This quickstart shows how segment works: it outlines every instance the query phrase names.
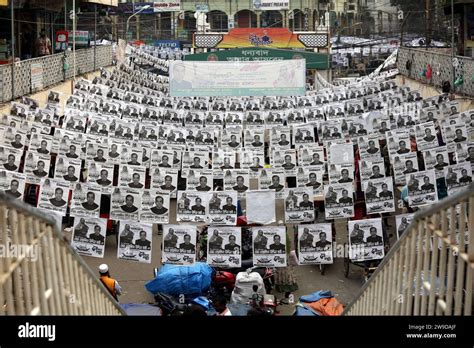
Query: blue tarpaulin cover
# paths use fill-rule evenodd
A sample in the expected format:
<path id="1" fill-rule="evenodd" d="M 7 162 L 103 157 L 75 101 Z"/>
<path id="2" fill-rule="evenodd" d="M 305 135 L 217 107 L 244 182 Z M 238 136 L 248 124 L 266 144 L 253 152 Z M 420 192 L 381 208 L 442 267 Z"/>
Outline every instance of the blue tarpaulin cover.
<path id="1" fill-rule="evenodd" d="M 185 295 L 196 295 L 198 296 L 205 293 L 211 285 L 213 270 L 208 264 L 199 262 L 189 266 L 164 264 L 160 269 L 155 279 L 150 281 L 145 284 L 145 288 L 151 293 L 154 294 L 161 292 L 172 296 Z"/>
<path id="2" fill-rule="evenodd" d="M 133 315 L 138 316 L 161 316 L 162 314 L 160 308 L 147 304 L 130 303 L 126 304 L 121 304 L 121 306 L 125 311 L 127 314 L 133 316 Z"/>

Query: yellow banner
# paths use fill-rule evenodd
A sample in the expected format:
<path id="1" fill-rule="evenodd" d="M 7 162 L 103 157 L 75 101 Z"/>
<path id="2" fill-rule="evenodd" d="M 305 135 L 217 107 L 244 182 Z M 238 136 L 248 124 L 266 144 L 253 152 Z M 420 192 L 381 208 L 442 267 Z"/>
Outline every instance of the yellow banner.
<path id="1" fill-rule="evenodd" d="M 0 0 L 0 6 L 8 6 L 9 1 L 7 0 Z"/>

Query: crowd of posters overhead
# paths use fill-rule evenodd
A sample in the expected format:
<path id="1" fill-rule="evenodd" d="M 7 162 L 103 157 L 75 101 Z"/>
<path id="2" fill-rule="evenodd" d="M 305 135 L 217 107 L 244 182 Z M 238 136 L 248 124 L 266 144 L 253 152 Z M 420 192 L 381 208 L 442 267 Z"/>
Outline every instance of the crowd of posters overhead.
<path id="1" fill-rule="evenodd" d="M 314 209 L 313 190 L 309 188 L 292 188 L 290 189 L 286 189 L 285 206 L 285 223 L 291 223 L 310 222 L 314 221 Z"/>
<path id="2" fill-rule="evenodd" d="M 328 223 L 322 223 L 320 224 L 310 224 L 298 225 L 298 261 L 300 265 L 311 264 L 329 264 L 333 263 L 332 240 L 332 224 Z"/>
<path id="3" fill-rule="evenodd" d="M 406 174 L 406 180 L 408 192 L 408 200 L 410 207 L 415 207 L 422 206 L 433 203 L 438 200 L 437 188 L 436 184 L 435 171 L 433 170 L 425 170 L 427 171 L 416 172 L 412 174 Z"/>
<path id="4" fill-rule="evenodd" d="M 252 227 L 253 253 L 253 263 L 255 266 L 274 267 L 286 267 L 286 226 L 261 226 L 259 227 Z"/>
<path id="5" fill-rule="evenodd" d="M 172 97 L 187 96 L 286 96 L 305 95 L 305 60 L 299 60 L 255 62 L 205 62 L 175 61 L 170 63 L 170 93 Z"/>
<path id="6" fill-rule="evenodd" d="M 152 237 L 152 224 L 147 224 L 134 221 L 120 221 L 119 228 L 119 240 L 117 252 L 117 257 L 120 259 L 135 261 L 143 263 L 151 263 Z"/>
<path id="7" fill-rule="evenodd" d="M 393 182 L 392 177 L 388 177 L 384 178 L 374 179 L 362 182 L 362 189 L 365 193 L 365 200 L 366 204 L 367 214 L 386 213 L 393 212 L 395 211 L 395 207 L 393 186 Z"/>
<path id="8" fill-rule="evenodd" d="M 182 192 L 178 192 L 177 199 L 177 222 L 187 222 L 204 223 L 207 221 L 208 211 L 208 206 L 209 196 L 208 192 L 198 192 L 200 191 L 192 192 L 189 191 L 185 192 L 180 191 Z"/>
<path id="9" fill-rule="evenodd" d="M 163 225 L 163 241 L 162 262 L 166 263 L 182 265 L 189 265 L 194 263 L 196 258 L 196 249 L 197 233 L 196 226 L 188 225 Z"/>
<path id="10" fill-rule="evenodd" d="M 352 183 L 337 183 L 339 184 L 328 185 L 324 186 L 325 209 L 325 213 L 326 219 L 330 219 L 347 218 L 354 216 L 354 204 L 353 197 L 354 189 Z"/>
<path id="11" fill-rule="evenodd" d="M 241 231 L 240 227 L 233 227 L 211 226 L 208 229 L 208 244 L 207 263 L 214 267 L 227 267 L 236 268 L 241 266 Z"/>
<path id="12" fill-rule="evenodd" d="M 224 225 L 235 226 L 237 223 L 237 192 L 212 192 L 209 201 L 209 220 L 210 224 L 215 225 Z"/>
<path id="13" fill-rule="evenodd" d="M 100 258 L 104 258 L 105 240 L 106 236 L 107 220 L 98 218 L 88 217 L 76 217 L 74 220 L 73 233 L 71 242 L 71 246 L 81 255 L 90 256 Z"/>
<path id="14" fill-rule="evenodd" d="M 365 261 L 378 259 L 382 259 L 384 256 L 384 236 L 382 228 L 382 221 L 380 217 L 375 219 L 355 220 L 348 221 L 349 239 L 349 258 L 353 261 Z"/>

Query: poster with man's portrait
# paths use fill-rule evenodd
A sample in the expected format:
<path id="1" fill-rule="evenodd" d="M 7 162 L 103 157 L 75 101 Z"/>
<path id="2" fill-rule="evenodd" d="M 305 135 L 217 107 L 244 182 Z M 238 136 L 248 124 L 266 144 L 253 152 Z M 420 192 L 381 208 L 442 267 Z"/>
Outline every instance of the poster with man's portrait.
<path id="1" fill-rule="evenodd" d="M 296 176 L 296 163 L 297 165 L 296 156 L 296 149 L 289 149 L 287 150 L 274 150 L 271 154 L 270 160 L 271 164 L 274 168 L 282 168 L 285 172 L 287 176 Z"/>
<path id="2" fill-rule="evenodd" d="M 109 134 L 109 128 L 110 120 L 108 117 L 99 115 L 94 115 L 89 118 L 86 132 L 89 134 L 103 137 L 107 137 Z"/>
<path id="3" fill-rule="evenodd" d="M 225 114 L 224 112 L 216 111 L 210 111 L 206 113 L 205 114 L 205 124 L 211 126 L 223 127 L 224 126 L 225 118 Z M 186 123 L 186 119 L 185 117 L 185 121 Z"/>
<path id="4" fill-rule="evenodd" d="M 172 150 L 156 149 L 152 149 L 151 154 L 150 167 L 157 167 L 165 169 L 168 168 L 175 168 L 180 169 L 180 163 L 175 164 L 173 160 L 174 154 Z"/>
<path id="5" fill-rule="evenodd" d="M 48 155 L 43 155 L 33 152 L 27 151 L 25 155 L 24 170 L 26 177 L 27 183 L 34 184 L 40 184 L 43 179 L 47 178 L 49 174 L 51 157 Z"/>
<path id="6" fill-rule="evenodd" d="M 250 178 L 257 178 L 260 170 L 264 168 L 265 164 L 265 155 L 263 151 L 242 150 L 237 154 L 239 155 L 240 167 L 242 169 L 248 169 L 249 171 Z"/>
<path id="7" fill-rule="evenodd" d="M 381 157 L 377 158 L 373 158 L 361 160 L 359 162 L 359 171 L 360 177 L 362 182 L 369 180 L 384 178 L 385 176 L 385 168 L 384 159 Z"/>
<path id="8" fill-rule="evenodd" d="M 238 197 L 241 198 L 245 196 L 245 192 L 247 192 L 250 187 L 249 170 L 243 169 L 235 169 L 233 170 L 224 170 L 223 182 L 224 184 L 224 191 L 235 191 L 238 193 Z"/>
<path id="9" fill-rule="evenodd" d="M 298 225 L 298 239 L 297 243 L 298 257 L 298 261 L 300 265 L 315 264 L 333 264 L 332 235 L 332 224 L 328 223 L 321 223 L 319 224 L 310 224 Z"/>
<path id="10" fill-rule="evenodd" d="M 242 240 L 240 227 L 232 227 L 214 226 L 210 225 L 208 229 L 208 239 L 207 262 L 211 267 L 226 268 L 234 268 L 241 267 L 241 248 Z"/>
<path id="11" fill-rule="evenodd" d="M 188 222 L 203 223 L 207 221 L 208 215 L 208 209 L 209 192 L 191 191 L 179 191 L 177 194 L 177 222 Z"/>
<path id="12" fill-rule="evenodd" d="M 19 170 L 22 154 L 23 156 L 23 150 L 15 149 L 11 147 L 7 146 L 0 146 L 0 168 L 3 169 L 14 172 L 19 172 Z M 37 155 L 36 153 L 33 155 Z M 48 167 L 49 169 L 49 162 Z"/>
<path id="13" fill-rule="evenodd" d="M 325 162 L 324 151 L 324 147 L 320 146 L 311 146 L 307 145 L 300 145 L 296 146 L 298 162 L 298 166 L 324 166 Z"/>
<path id="14" fill-rule="evenodd" d="M 365 194 L 365 199 L 367 214 L 374 214 L 394 212 L 395 208 L 394 194 L 392 177 L 383 178 L 375 179 L 371 179 L 362 182 L 362 189 Z"/>
<path id="15" fill-rule="evenodd" d="M 226 127 L 229 126 L 243 126 L 244 114 L 243 112 L 230 111 L 225 113 L 225 123 Z"/>
<path id="16" fill-rule="evenodd" d="M 442 127 L 443 133 L 443 138 L 448 147 L 448 152 L 453 152 L 456 144 L 460 143 L 464 143 L 469 141 L 469 136 L 468 131 L 466 125 L 463 121 L 458 119 L 454 122 L 448 124 Z"/>
<path id="17" fill-rule="evenodd" d="M 328 173 L 329 171 L 329 184 L 342 183 L 354 183 L 354 163 L 343 163 L 341 164 L 329 164 Z"/>
<path id="18" fill-rule="evenodd" d="M 417 147 L 418 151 L 424 151 L 430 149 L 435 148 L 439 146 L 437 135 L 433 122 L 425 122 L 415 126 L 415 132 Z"/>
<path id="19" fill-rule="evenodd" d="M 245 114 L 245 124 L 247 128 L 252 127 L 262 127 L 264 124 L 265 119 L 265 115 L 263 111 L 246 111 Z"/>
<path id="20" fill-rule="evenodd" d="M 270 142 L 271 148 L 276 149 L 282 150 L 291 148 L 291 128 L 289 127 L 280 126 L 276 127 L 273 127 L 270 131 L 269 129 L 270 137 Z"/>
<path id="21" fill-rule="evenodd" d="M 281 200 L 284 196 L 284 190 L 286 183 L 286 175 L 283 169 L 261 169 L 258 178 L 258 190 L 266 190 L 268 189 L 276 191 L 276 198 Z"/>
<path id="22" fill-rule="evenodd" d="M 26 178 L 24 174 L 8 171 L 4 169 L 0 169 L 0 190 L 4 192 L 7 195 L 15 199 L 23 200 L 25 189 Z"/>
<path id="23" fill-rule="evenodd" d="M 142 194 L 141 208 L 139 216 L 139 220 L 142 222 L 157 223 L 169 223 L 170 197 L 170 191 L 164 191 L 151 189 L 149 190 L 144 190 Z"/>
<path id="24" fill-rule="evenodd" d="M 267 129 L 271 129 L 275 127 L 281 126 L 283 125 L 285 120 L 286 120 L 286 114 L 284 111 L 274 110 L 270 110 L 265 113 L 265 125 Z"/>
<path id="25" fill-rule="evenodd" d="M 39 134 L 35 133 L 37 134 L 32 134 L 30 140 L 29 144 L 29 148 L 28 150 L 32 152 L 35 152 L 42 155 L 51 155 L 51 150 L 53 141 L 53 137 L 52 136 Z"/>
<path id="26" fill-rule="evenodd" d="M 242 128 L 239 126 L 226 127 L 226 128 L 222 130 L 221 135 L 221 139 L 220 143 L 222 148 L 226 151 L 235 151 L 242 148 Z"/>
<path id="27" fill-rule="evenodd" d="M 304 187 L 300 187 L 298 188 L 289 188 L 285 189 L 284 207 L 285 209 L 285 223 L 289 223 L 310 222 L 314 221 L 315 216 L 314 212 L 313 189 Z"/>
<path id="28" fill-rule="evenodd" d="M 224 174 L 223 174 L 225 170 L 230 170 L 235 169 L 236 165 L 236 151 L 225 151 L 221 149 L 213 151 L 212 160 L 213 174 L 215 179 L 222 179 Z"/>
<path id="29" fill-rule="evenodd" d="M 373 133 L 365 136 L 357 136 L 358 147 L 361 159 L 372 158 L 381 158 L 381 150 L 379 142 L 379 136 Z"/>
<path id="30" fill-rule="evenodd" d="M 286 226 L 259 226 L 257 227 L 252 227 L 253 257 L 253 262 L 254 266 L 271 267 L 287 267 L 286 252 Z"/>
<path id="31" fill-rule="evenodd" d="M 262 151 L 264 148 L 265 140 L 264 136 L 265 132 L 265 130 L 263 127 L 259 128 L 254 127 L 250 128 L 246 128 L 245 132 L 244 133 L 244 144 L 245 148 L 257 150 L 261 149 Z"/>
<path id="32" fill-rule="evenodd" d="M 305 167 L 299 167 L 297 171 L 297 187 L 301 188 L 305 187 L 312 190 L 313 197 L 315 195 L 322 194 L 323 188 L 323 182 L 324 168 L 321 166 L 309 166 Z"/>
<path id="33" fill-rule="evenodd" d="M 98 218 L 88 217 L 75 217 L 74 222 L 71 244 L 72 248 L 81 255 L 99 258 L 104 258 L 107 224 L 107 220 Z"/>
<path id="34" fill-rule="evenodd" d="M 120 165 L 119 168 L 118 186 L 123 188 L 140 189 L 144 189 L 145 187 L 146 171 L 146 167 L 142 166 L 126 165 Z"/>
<path id="35" fill-rule="evenodd" d="M 319 134 L 319 142 L 324 144 L 328 142 L 328 141 L 339 140 L 343 139 L 343 136 L 341 126 L 341 120 L 329 120 L 327 121 L 321 121 L 317 127 Z"/>
<path id="36" fill-rule="evenodd" d="M 314 126 L 316 125 L 309 124 L 305 124 L 303 125 L 293 126 L 293 143 L 297 146 L 301 144 L 313 144 L 315 143 L 315 139 Z"/>
<path id="37" fill-rule="evenodd" d="M 102 192 L 100 186 L 94 185 L 90 185 L 83 183 L 76 183 L 73 187 L 73 191 L 71 207 L 70 216 L 99 217 L 100 210 L 101 194 Z"/>
<path id="38" fill-rule="evenodd" d="M 144 263 L 151 263 L 152 247 L 152 224 L 143 223 L 134 220 L 130 221 L 120 221 L 119 226 L 119 234 L 118 238 L 119 240 L 117 254 L 118 259 L 133 261 Z"/>
<path id="39" fill-rule="evenodd" d="M 326 219 L 330 220 L 334 219 L 345 218 L 349 218 L 354 216 L 354 189 L 352 183 L 337 183 L 337 184 L 324 185 L 325 214 Z"/>
<path id="40" fill-rule="evenodd" d="M 384 236 L 382 228 L 382 222 L 381 218 L 373 218 L 375 219 L 353 220 L 348 221 L 349 243 L 349 256 L 350 260 L 359 262 L 380 259 L 384 258 Z"/>
<path id="41" fill-rule="evenodd" d="M 408 203 L 410 207 L 417 207 L 426 205 L 431 204 L 438 201 L 436 178 L 434 170 L 426 170 L 406 175 L 406 183 L 408 190 Z"/>
<path id="42" fill-rule="evenodd" d="M 448 151 L 446 146 L 441 146 L 436 148 L 427 150 L 422 152 L 425 166 L 425 170 L 435 170 L 437 180 L 438 179 L 444 177 L 444 171 L 449 165 L 449 160 Z"/>
<path id="43" fill-rule="evenodd" d="M 395 181 L 396 185 L 405 185 L 406 183 L 405 179 L 407 174 L 412 174 L 418 172 L 419 167 L 418 164 L 418 160 L 416 152 L 412 152 L 402 155 L 398 155 L 394 156 L 392 164 L 393 169 L 395 176 Z"/>
<path id="44" fill-rule="evenodd" d="M 472 169 L 470 163 L 466 162 L 462 162 L 462 163 L 451 165 L 444 169 L 444 177 L 445 177 L 448 195 L 451 195 L 457 192 L 467 188 L 472 182 Z"/>
<path id="45" fill-rule="evenodd" d="M 165 169 L 157 167 L 150 167 L 150 178 L 151 176 L 150 187 L 151 189 L 155 189 L 167 192 L 169 192 L 171 198 L 176 198 L 176 193 L 178 182 L 178 169 Z"/>
<path id="46" fill-rule="evenodd" d="M 54 178 L 56 180 L 68 182 L 72 187 L 74 183 L 79 182 L 81 173 L 81 160 L 67 158 L 66 156 L 57 156 L 56 159 Z"/>
<path id="47" fill-rule="evenodd" d="M 87 183 L 97 185 L 101 188 L 102 192 L 106 194 L 110 194 L 113 182 L 114 169 L 114 165 L 109 163 L 88 162 L 85 167 L 88 168 L 87 175 L 87 180 L 86 178 Z"/>
<path id="48" fill-rule="evenodd" d="M 396 220 L 396 224 L 397 238 L 398 239 L 402 236 L 404 232 L 406 232 L 409 226 L 413 219 L 414 215 L 414 213 L 410 214 L 403 214 L 397 215 L 395 216 Z"/>
<path id="49" fill-rule="evenodd" d="M 121 188 L 114 188 L 111 195 L 111 202 L 110 219 L 117 220 L 138 220 L 141 207 L 141 202 L 143 191 L 144 190 Z"/>
<path id="50" fill-rule="evenodd" d="M 61 213 L 65 215 L 68 204 L 69 184 L 62 182 L 57 182 L 50 179 L 45 179 L 42 184 L 40 188 L 39 196 L 38 201 L 38 208 L 41 208 Z"/>
<path id="51" fill-rule="evenodd" d="M 182 158 L 182 177 L 186 177 L 189 169 L 208 169 L 209 157 L 209 151 L 184 151 Z"/>
<path id="52" fill-rule="evenodd" d="M 2 136 L 2 141 L 5 145 L 21 151 L 23 150 L 28 141 L 27 132 L 28 131 L 13 127 L 10 126 L 6 127 L 0 127 L 0 136 Z"/>
<path id="53" fill-rule="evenodd" d="M 73 131 L 69 131 L 59 128 L 55 128 L 54 132 L 53 141 L 51 149 L 52 152 L 57 154 L 64 155 L 69 154 L 69 158 L 81 158 L 81 145 L 82 137 L 78 139 L 80 134 Z M 71 145 L 74 145 L 71 152 Z M 38 133 L 39 132 L 35 132 L 31 135 Z"/>
<path id="54" fill-rule="evenodd" d="M 211 193 L 208 203 L 209 223 L 213 225 L 222 225 L 235 226 L 237 221 L 237 192 L 228 192 L 224 191 L 216 192 L 216 191 Z"/>
<path id="55" fill-rule="evenodd" d="M 121 152 L 120 159 L 122 165 L 135 166 L 146 166 L 143 162 L 143 152 L 142 148 L 138 146 L 132 147 L 122 146 Z"/>
<path id="56" fill-rule="evenodd" d="M 390 159 L 392 163 L 395 156 L 407 154 L 411 152 L 411 146 L 410 135 L 409 131 L 405 130 L 393 130 L 395 131 L 390 131 L 386 133 L 386 141 Z"/>
<path id="57" fill-rule="evenodd" d="M 204 191 L 208 192 L 213 190 L 213 171 L 209 169 L 203 170 L 199 170 L 189 169 L 186 178 L 186 189 L 189 191 Z"/>
<path id="58" fill-rule="evenodd" d="M 163 225 L 163 240 L 162 261 L 163 263 L 180 265 L 190 265 L 194 263 L 196 259 L 197 227 L 192 225 L 171 225 Z"/>

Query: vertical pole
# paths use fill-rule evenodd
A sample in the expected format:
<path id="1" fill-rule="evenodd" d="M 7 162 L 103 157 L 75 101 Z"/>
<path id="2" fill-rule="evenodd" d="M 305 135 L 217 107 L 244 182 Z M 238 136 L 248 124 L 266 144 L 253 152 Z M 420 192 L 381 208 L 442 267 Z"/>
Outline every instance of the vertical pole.
<path id="1" fill-rule="evenodd" d="M 430 19 L 430 0 L 425 0 L 425 24 L 425 31 L 426 29 L 425 37 L 425 41 L 426 50 L 429 46 L 430 36 L 431 25 L 430 24 L 431 17 Z"/>
<path id="2" fill-rule="evenodd" d="M 14 87 L 15 81 L 15 76 L 14 72 L 15 64 L 15 45 L 14 18 L 14 0 L 10 0 L 11 8 L 11 39 L 12 53 L 11 74 L 12 81 L 11 82 L 11 87 L 12 95 L 11 100 L 15 100 L 15 93 L 14 95 L 15 89 L 15 85 Z"/>
<path id="3" fill-rule="evenodd" d="M 76 4 L 76 0 L 73 0 L 73 75 L 72 86 L 74 86 L 74 82 L 76 77 L 76 35 L 77 27 L 76 29 L 77 23 Z M 72 87 L 72 91 L 73 93 L 73 89 Z"/>
<path id="4" fill-rule="evenodd" d="M 452 82 L 452 86 L 453 92 L 455 89 L 454 83 L 455 79 L 455 68 L 453 64 L 454 60 L 455 51 L 454 42 L 454 0 L 451 0 L 451 45 L 452 51 L 451 55 L 452 61 L 451 59 L 452 71 L 452 79 L 451 84 Z"/>
<path id="5" fill-rule="evenodd" d="M 64 0 L 64 30 L 67 30 L 67 0 Z"/>
<path id="6" fill-rule="evenodd" d="M 97 36 L 97 4 L 95 4 L 94 15 L 94 72 L 96 69 L 96 54 Z"/>

